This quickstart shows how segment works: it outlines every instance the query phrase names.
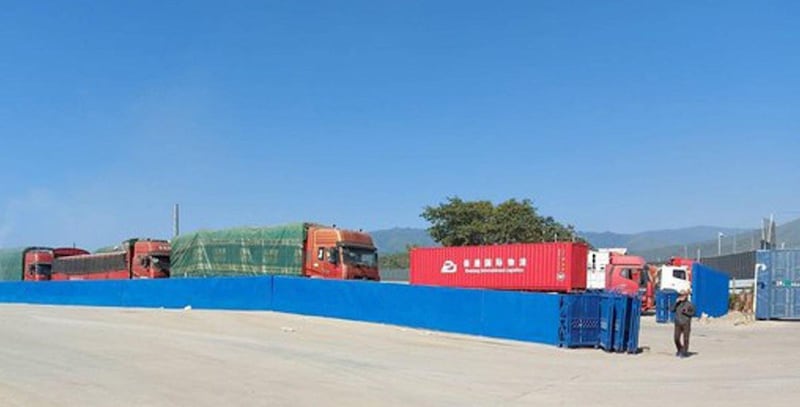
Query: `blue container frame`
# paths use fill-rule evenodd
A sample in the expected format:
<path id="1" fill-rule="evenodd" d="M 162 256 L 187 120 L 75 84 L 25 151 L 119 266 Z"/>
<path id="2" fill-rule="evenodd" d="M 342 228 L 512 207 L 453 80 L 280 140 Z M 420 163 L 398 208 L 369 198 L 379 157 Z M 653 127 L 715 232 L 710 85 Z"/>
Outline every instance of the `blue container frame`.
<path id="1" fill-rule="evenodd" d="M 569 347 L 598 347 L 610 352 L 617 352 L 638 353 L 641 312 L 641 300 L 638 296 L 632 297 L 616 293 L 600 292 L 582 294 L 564 295 L 562 299 L 560 336 L 561 340 L 560 346 Z"/>
<path id="2" fill-rule="evenodd" d="M 671 307 L 677 300 L 678 292 L 674 290 L 660 290 L 656 292 L 656 323 L 667 323 L 674 322 L 674 312 L 671 311 Z"/>
<path id="3" fill-rule="evenodd" d="M 560 318 L 560 327 L 559 331 L 560 341 L 559 346 L 566 347 L 599 347 L 600 325 L 600 308 L 601 294 L 589 292 L 584 294 L 564 295 L 561 296 Z"/>

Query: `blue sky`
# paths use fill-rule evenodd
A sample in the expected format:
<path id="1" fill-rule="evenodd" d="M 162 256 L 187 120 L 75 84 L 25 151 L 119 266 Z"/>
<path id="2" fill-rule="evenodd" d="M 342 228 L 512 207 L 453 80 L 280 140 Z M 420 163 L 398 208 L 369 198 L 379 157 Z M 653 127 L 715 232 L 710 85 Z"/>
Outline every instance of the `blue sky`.
<path id="1" fill-rule="evenodd" d="M 755 227 L 763 214 L 785 213 L 783 221 L 797 216 L 800 178 L 800 4 L 792 1 L 570 2 L 369 1 L 330 2 L 266 1 L 245 2 L 155 1 L 3 2 L 0 19 L 0 246 L 31 244 L 76 244 L 92 248 L 133 236 L 169 237 L 172 203 L 183 205 L 183 230 L 310 220 L 372 230 L 396 226 L 424 227 L 421 209 L 454 194 L 466 199 L 532 198 L 541 212 L 585 230 L 626 232 L 704 224 Z"/>

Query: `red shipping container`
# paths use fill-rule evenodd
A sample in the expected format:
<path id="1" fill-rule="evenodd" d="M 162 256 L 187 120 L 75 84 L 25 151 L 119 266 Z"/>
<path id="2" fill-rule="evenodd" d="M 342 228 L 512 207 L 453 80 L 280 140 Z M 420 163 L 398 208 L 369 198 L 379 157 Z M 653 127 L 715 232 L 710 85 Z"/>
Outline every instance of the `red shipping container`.
<path id="1" fill-rule="evenodd" d="M 506 245 L 427 248 L 413 248 L 410 254 L 410 284 L 425 285 L 536 291 L 556 291 L 563 292 L 586 289 L 587 280 L 587 268 L 588 246 L 582 243 L 557 243 L 510 244 Z"/>

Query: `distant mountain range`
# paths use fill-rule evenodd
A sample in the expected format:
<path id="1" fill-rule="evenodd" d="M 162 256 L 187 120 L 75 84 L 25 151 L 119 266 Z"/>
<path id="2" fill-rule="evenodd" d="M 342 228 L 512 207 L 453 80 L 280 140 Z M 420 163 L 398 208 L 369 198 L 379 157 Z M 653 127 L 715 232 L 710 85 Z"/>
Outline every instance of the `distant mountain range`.
<path id="1" fill-rule="evenodd" d="M 580 232 L 579 234 L 596 247 L 626 247 L 632 253 L 641 255 L 650 261 L 665 260 L 673 256 L 684 256 L 695 257 L 699 248 L 702 258 L 716 255 L 718 250 L 717 233 L 723 232 L 723 254 L 733 253 L 735 239 L 736 251 L 746 251 L 759 245 L 761 231 L 736 228 L 730 228 L 710 226 L 698 226 L 685 228 L 649 231 L 631 234 L 623 234 L 611 232 Z M 370 232 L 381 254 L 403 253 L 408 245 L 431 246 L 437 245 L 424 229 L 416 228 L 395 228 Z M 777 226 L 777 245 L 785 244 L 787 248 L 800 248 L 800 219 Z"/>
<path id="2" fill-rule="evenodd" d="M 628 248 L 631 252 L 636 253 L 671 246 L 678 246 L 715 239 L 719 231 L 728 236 L 745 232 L 745 229 L 740 229 L 710 226 L 698 226 L 685 228 L 648 231 L 631 234 L 621 234 L 610 232 L 579 232 L 579 234 L 594 246 L 606 248 L 617 247 Z"/>
<path id="3" fill-rule="evenodd" d="M 653 248 L 637 251 L 636 254 L 640 255 L 651 261 L 665 260 L 673 256 L 682 256 L 687 255 L 691 258 L 696 258 L 699 251 L 700 257 L 713 257 L 719 255 L 719 244 L 715 231 L 712 238 L 699 241 L 680 243 L 657 248 Z M 760 248 L 761 230 L 746 230 L 735 234 L 722 231 L 725 235 L 722 240 L 722 255 L 746 251 Z M 800 219 L 798 219 L 778 226 L 776 232 L 776 247 L 800 248 Z"/>

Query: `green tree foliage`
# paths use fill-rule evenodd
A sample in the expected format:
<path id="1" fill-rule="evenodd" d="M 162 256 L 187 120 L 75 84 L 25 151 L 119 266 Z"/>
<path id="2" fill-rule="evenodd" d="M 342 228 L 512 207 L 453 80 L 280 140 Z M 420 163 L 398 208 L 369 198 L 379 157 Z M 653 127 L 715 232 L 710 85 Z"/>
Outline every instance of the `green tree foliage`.
<path id="1" fill-rule="evenodd" d="M 445 246 L 479 245 L 488 243 L 490 220 L 494 211 L 494 205 L 488 201 L 478 201 L 466 202 L 457 197 L 448 198 L 448 202 L 435 207 L 427 206 L 421 216 L 430 222 L 432 226 L 427 230 L 434 240 Z"/>
<path id="2" fill-rule="evenodd" d="M 525 199 L 521 201 L 510 199 L 495 206 L 490 201 L 464 201 L 457 197 L 452 197 L 435 207 L 427 206 L 421 216 L 431 224 L 428 230 L 432 238 L 444 246 L 482 245 L 533 242 L 582 240 L 578 238 L 572 225 L 563 225 L 551 217 L 544 217 L 539 215 L 531 200 Z"/>
<path id="3" fill-rule="evenodd" d="M 379 256 L 379 265 L 380 269 L 409 269 L 409 252 L 402 252 L 400 253 L 396 253 L 385 255 Z"/>
<path id="4" fill-rule="evenodd" d="M 382 269 L 408 269 L 410 266 L 410 261 L 409 252 L 414 248 L 419 246 L 417 245 L 406 245 L 405 252 L 396 253 L 385 255 L 379 256 L 379 267 Z"/>

